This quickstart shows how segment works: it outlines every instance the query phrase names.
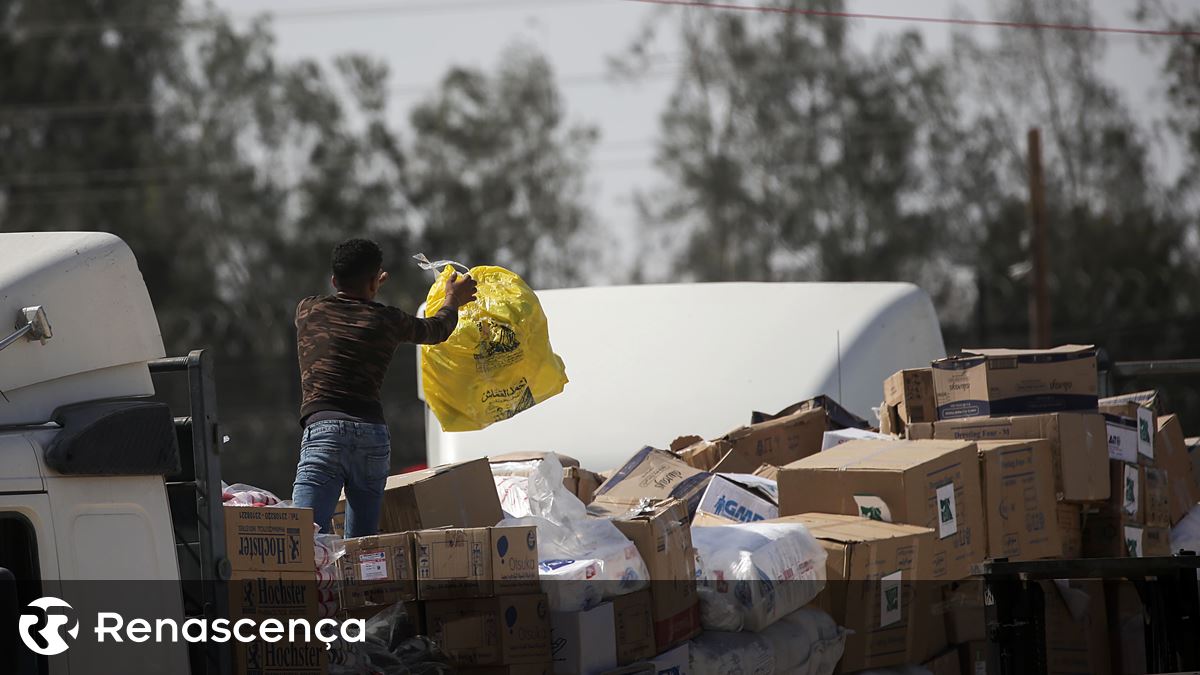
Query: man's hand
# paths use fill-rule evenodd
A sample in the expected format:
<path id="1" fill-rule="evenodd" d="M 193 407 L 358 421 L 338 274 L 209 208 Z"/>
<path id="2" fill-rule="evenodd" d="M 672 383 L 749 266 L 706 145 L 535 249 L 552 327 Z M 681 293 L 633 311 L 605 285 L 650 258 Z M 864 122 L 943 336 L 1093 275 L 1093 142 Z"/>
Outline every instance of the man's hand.
<path id="1" fill-rule="evenodd" d="M 476 299 L 477 282 L 468 275 L 460 275 L 456 272 L 452 272 L 451 276 L 447 279 L 445 287 L 446 306 L 450 307 L 456 310 Z"/>

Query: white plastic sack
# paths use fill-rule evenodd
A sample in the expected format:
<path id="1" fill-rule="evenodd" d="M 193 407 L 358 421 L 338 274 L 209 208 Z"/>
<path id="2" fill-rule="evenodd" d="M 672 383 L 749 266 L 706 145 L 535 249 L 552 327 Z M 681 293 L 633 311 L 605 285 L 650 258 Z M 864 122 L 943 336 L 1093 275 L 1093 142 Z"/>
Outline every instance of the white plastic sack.
<path id="1" fill-rule="evenodd" d="M 815 608 L 803 608 L 786 616 L 762 631 L 761 635 L 768 640 L 774 653 L 777 673 L 793 673 L 797 675 L 828 675 L 834 672 L 843 654 L 847 631 L 837 625 L 829 614 Z"/>
<path id="2" fill-rule="evenodd" d="M 796 523 L 751 522 L 738 524 L 698 527 L 691 529 L 693 545 L 696 551 L 696 569 L 702 624 L 705 629 L 724 631 L 759 631 L 807 604 L 824 588 L 826 552 L 804 526 Z"/>
<path id="3" fill-rule="evenodd" d="M 691 646 L 691 675 L 724 675 L 728 673 L 743 673 L 747 675 L 829 675 L 834 672 L 844 650 L 846 631 L 837 626 L 829 615 L 819 610 L 805 608 L 791 614 L 759 633 L 706 631 L 693 639 Z"/>
<path id="4" fill-rule="evenodd" d="M 1200 503 L 1191 508 L 1187 515 L 1177 523 L 1170 533 L 1170 540 L 1172 553 L 1184 549 L 1200 554 Z"/>
<path id="5" fill-rule="evenodd" d="M 527 477 L 507 476 L 495 479 L 503 510 L 510 515 L 499 525 L 535 525 L 538 531 L 539 573 L 552 611 L 576 611 L 591 608 L 605 599 L 641 590 L 648 584 L 648 571 L 636 547 L 609 519 L 589 517 L 584 504 L 563 485 L 562 467 L 556 456 L 551 454 L 537 464 L 536 471 Z"/>
<path id="6" fill-rule="evenodd" d="M 827 431 L 823 434 L 821 450 L 823 451 L 852 440 L 868 439 L 871 440 L 883 440 L 892 441 L 897 440 L 895 436 L 873 432 L 868 430 L 852 428 Z"/>

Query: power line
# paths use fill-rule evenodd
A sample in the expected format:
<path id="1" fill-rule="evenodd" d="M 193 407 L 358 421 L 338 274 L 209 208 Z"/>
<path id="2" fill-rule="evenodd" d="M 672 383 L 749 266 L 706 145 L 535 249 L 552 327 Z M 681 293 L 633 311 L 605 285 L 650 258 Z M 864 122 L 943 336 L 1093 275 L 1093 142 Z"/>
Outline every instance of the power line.
<path id="1" fill-rule="evenodd" d="M 993 20 L 962 19 L 939 17 L 862 13 L 754 5 L 746 5 L 700 0 L 622 0 L 634 3 L 722 10 L 727 10 L 774 14 L 786 14 L 848 19 L 861 19 L 985 27 L 1084 32 L 1162 37 L 1180 37 L 1189 38 L 1200 37 L 1200 31 L 1147 29 L 1126 27 L 1114 27 L 1071 24 Z"/>
<path id="2" fill-rule="evenodd" d="M 296 8 L 252 13 L 231 14 L 233 20 L 248 20 L 263 16 L 277 22 L 283 22 L 385 15 L 406 15 L 415 16 L 445 14 L 468 14 L 501 11 L 525 7 L 541 7 L 551 9 L 612 1 L 608 0 L 462 0 L 455 2 L 448 0 L 437 0 L 432 2 L 378 3 L 369 5 Z M 67 23 L 36 23 L 11 25 L 0 29 L 0 33 L 6 33 L 28 37 L 45 37 L 65 34 L 102 33 L 112 30 L 117 31 L 197 30 L 219 25 L 221 18 L 185 17 L 173 20 L 134 20 L 94 21 Z"/>
<path id="3" fill-rule="evenodd" d="M 108 115 L 114 113 L 139 113 L 153 110 L 156 104 L 145 101 L 115 101 L 111 102 L 91 102 L 48 104 L 14 104 L 0 105 L 0 119 L 35 117 L 40 118 L 83 118 Z M 616 86 L 625 83 L 622 78 L 610 72 L 598 71 L 587 73 L 569 74 L 555 79 L 555 85 L 564 88 L 584 87 L 609 84 Z M 402 99 L 437 91 L 441 81 L 397 84 L 388 88 L 390 96 Z M 634 83 L 646 79 L 654 80 L 672 76 L 681 72 L 672 58 L 664 58 L 669 67 L 653 66 L 640 72 Z"/>

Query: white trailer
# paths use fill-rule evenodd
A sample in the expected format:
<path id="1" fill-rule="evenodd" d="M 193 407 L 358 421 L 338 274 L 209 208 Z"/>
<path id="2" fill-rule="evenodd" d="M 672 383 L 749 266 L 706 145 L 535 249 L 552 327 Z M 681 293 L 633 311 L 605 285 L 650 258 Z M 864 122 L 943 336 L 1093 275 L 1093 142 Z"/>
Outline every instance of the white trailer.
<path id="1" fill-rule="evenodd" d="M 873 408 L 882 402 L 882 381 L 897 369 L 924 366 L 945 355 L 940 327 L 928 294 L 908 283 L 711 283 L 579 288 L 539 292 L 554 349 L 563 358 L 570 381 L 562 393 L 506 421 L 475 432 L 444 432 L 426 405 L 427 458 L 429 466 L 511 451 L 558 451 L 579 459 L 583 466 L 596 470 L 616 468 L 643 446 L 665 447 L 676 437 L 690 433 L 711 439 L 750 421 L 751 411 L 773 412 L 817 394 L 827 394 L 859 416 L 874 422 Z M 424 399 L 418 367 L 418 396 Z"/>

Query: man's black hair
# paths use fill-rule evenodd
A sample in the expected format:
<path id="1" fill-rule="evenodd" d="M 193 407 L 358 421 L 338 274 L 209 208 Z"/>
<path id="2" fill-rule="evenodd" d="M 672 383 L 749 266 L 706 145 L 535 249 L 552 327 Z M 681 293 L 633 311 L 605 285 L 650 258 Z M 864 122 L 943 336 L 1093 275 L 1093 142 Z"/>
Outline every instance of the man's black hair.
<path id="1" fill-rule="evenodd" d="M 332 255 L 332 271 L 335 278 L 340 285 L 360 287 L 369 283 L 382 267 L 383 256 L 381 248 L 374 241 L 358 238 L 352 238 L 339 243 L 334 247 Z"/>

